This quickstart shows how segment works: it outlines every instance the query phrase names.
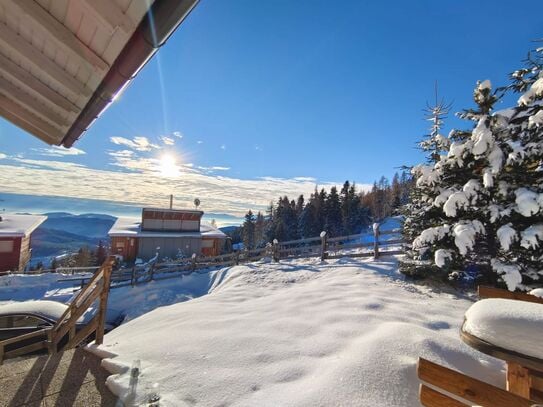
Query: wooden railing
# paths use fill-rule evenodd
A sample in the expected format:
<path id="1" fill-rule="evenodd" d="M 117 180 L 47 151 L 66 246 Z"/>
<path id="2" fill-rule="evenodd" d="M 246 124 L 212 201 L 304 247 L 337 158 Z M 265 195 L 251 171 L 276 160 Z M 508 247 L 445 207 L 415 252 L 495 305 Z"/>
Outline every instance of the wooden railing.
<path id="1" fill-rule="evenodd" d="M 362 241 L 366 234 L 358 234 L 328 238 L 327 234 L 323 232 L 320 237 L 316 237 L 280 242 L 276 240 L 265 247 L 251 250 L 246 250 L 210 257 L 201 257 L 194 254 L 191 258 L 175 261 L 134 266 L 113 271 L 111 278 L 112 288 L 127 286 L 155 280 L 174 278 L 214 267 L 226 267 L 256 261 L 266 257 L 271 258 L 277 262 L 283 259 L 289 259 L 319 257 L 323 260 L 347 257 L 372 257 L 376 259 L 381 255 L 399 254 L 404 253 L 403 245 L 405 242 L 401 239 L 383 239 L 382 237 L 400 233 L 400 230 L 392 230 L 380 231 L 378 225 L 374 229 L 373 241 L 369 242 Z"/>
<path id="2" fill-rule="evenodd" d="M 51 355 L 63 350 L 74 348 L 94 333 L 96 344 L 103 344 L 103 339 L 111 274 L 115 258 L 110 256 L 100 268 L 98 272 L 92 276 L 89 282 L 82 288 L 56 323 L 52 326 L 2 341 L 0 341 L 0 365 L 4 359 L 20 356 L 46 348 Z M 90 307 L 94 305 L 98 300 L 98 308 L 92 319 L 78 330 L 77 322 Z M 31 342 L 25 346 L 24 342 Z"/>

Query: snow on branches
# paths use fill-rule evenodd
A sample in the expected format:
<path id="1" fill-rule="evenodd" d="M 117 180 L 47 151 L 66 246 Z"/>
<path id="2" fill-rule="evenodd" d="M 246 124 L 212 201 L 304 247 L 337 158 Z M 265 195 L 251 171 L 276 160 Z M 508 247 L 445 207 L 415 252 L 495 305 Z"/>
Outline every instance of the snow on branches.
<path id="1" fill-rule="evenodd" d="M 499 92 L 513 91 L 522 92 L 518 105 L 493 113 L 493 106 L 499 98 L 488 80 L 478 82 L 473 94 L 478 108 L 464 111 L 460 117 L 474 121 L 473 131 L 451 130 L 446 142 L 438 132 L 443 120 L 433 120 L 436 125 L 425 147 L 433 146 L 440 155 L 432 154 L 434 160 L 414 167 L 412 172 L 416 180 L 413 196 L 417 198 L 416 205 L 411 205 L 406 222 L 413 230 L 417 221 L 424 226 L 415 236 L 412 247 L 439 268 L 458 275 L 475 264 L 481 272 L 494 271 L 509 290 L 528 289 L 530 284 L 541 284 L 543 275 L 540 264 L 543 257 L 543 49 L 539 49 L 537 57 L 528 57 L 528 68 L 515 71 L 511 76 L 513 83 L 506 88 L 500 88 Z"/>

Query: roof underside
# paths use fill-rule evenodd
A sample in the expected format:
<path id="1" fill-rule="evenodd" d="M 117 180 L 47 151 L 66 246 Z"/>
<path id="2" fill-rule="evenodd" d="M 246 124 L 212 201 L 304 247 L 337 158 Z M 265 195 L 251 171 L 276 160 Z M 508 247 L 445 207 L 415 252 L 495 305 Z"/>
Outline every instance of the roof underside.
<path id="1" fill-rule="evenodd" d="M 0 115 L 25 130 L 49 144 L 71 146 L 113 100 L 116 94 L 126 86 L 146 62 L 167 39 L 196 4 L 198 0 L 3 0 L 0 4 Z"/>

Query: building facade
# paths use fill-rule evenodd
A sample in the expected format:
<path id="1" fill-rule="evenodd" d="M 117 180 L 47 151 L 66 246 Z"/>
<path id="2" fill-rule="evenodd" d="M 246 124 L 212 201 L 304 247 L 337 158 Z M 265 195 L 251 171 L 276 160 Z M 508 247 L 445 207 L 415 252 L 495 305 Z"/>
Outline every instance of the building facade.
<path id="1" fill-rule="evenodd" d="M 152 258 L 158 253 L 159 258 L 169 258 L 174 259 L 182 256 L 189 257 L 193 254 L 208 256 L 214 256 L 228 250 L 228 238 L 222 231 L 202 223 L 201 219 L 204 213 L 198 210 L 143 208 L 141 219 L 118 218 L 109 232 L 111 240 L 111 254 L 121 255 L 125 261 L 130 262 L 134 261 L 138 258 L 146 261 Z"/>
<path id="2" fill-rule="evenodd" d="M 20 272 L 24 271 L 31 257 L 31 233 L 48 218 L 44 216 L 3 214 L 0 217 L 0 272 L 10 271 L 15 272 Z"/>

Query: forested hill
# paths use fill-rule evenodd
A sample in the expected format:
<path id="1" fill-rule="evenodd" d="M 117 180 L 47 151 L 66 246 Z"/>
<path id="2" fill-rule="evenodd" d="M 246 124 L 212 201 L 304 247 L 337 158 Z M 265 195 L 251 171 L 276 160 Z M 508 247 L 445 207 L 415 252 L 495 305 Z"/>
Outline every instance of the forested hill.
<path id="1" fill-rule="evenodd" d="M 315 188 L 315 190 L 307 199 L 301 194 L 295 201 L 286 196 L 281 197 L 275 202 L 271 203 L 265 214 L 259 212 L 255 215 L 250 209 L 246 214 L 244 223 L 240 228 L 226 232 L 231 236 L 233 243 L 243 242 L 244 246 L 249 249 L 262 246 L 274 240 L 285 241 L 318 236 L 322 231 L 326 231 L 331 237 L 359 233 L 367 228 L 371 223 L 385 218 L 397 213 L 400 207 L 407 203 L 411 189 L 412 181 L 411 176 L 406 172 L 395 174 L 391 184 L 384 176 L 374 184 L 370 191 L 360 191 L 355 184 L 346 181 L 339 190 L 335 185 L 328 190 Z"/>

